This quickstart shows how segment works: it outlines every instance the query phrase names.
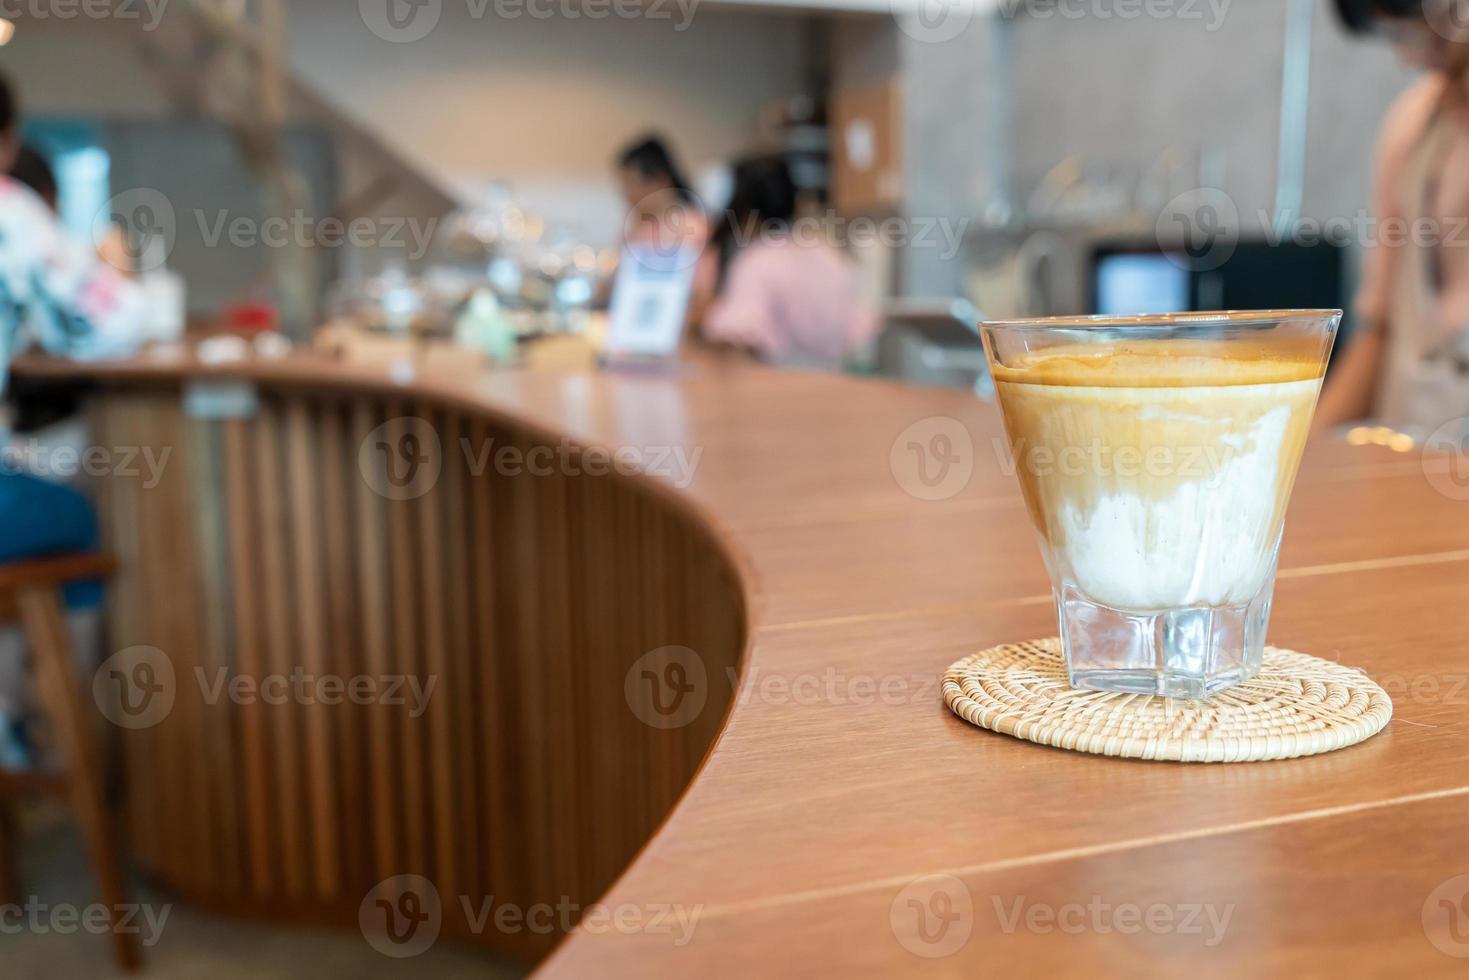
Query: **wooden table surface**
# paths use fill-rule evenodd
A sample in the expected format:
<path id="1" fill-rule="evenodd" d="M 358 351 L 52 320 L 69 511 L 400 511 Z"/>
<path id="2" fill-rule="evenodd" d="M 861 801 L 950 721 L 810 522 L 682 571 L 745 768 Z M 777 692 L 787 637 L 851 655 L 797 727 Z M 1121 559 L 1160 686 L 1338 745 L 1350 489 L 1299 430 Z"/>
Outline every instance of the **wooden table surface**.
<path id="1" fill-rule="evenodd" d="M 1289 512 L 1269 641 L 1366 669 L 1395 699 L 1387 730 L 1357 747 L 1301 760 L 1223 766 L 1108 760 L 1038 746 L 972 728 L 946 711 L 938 681 L 954 659 L 994 644 L 1056 633 L 1046 576 L 1003 450 L 995 410 L 966 393 L 701 362 L 677 377 L 465 373 L 402 380 L 400 386 L 592 445 L 682 450 L 695 464 L 692 480 L 653 474 L 672 506 L 689 506 L 717 532 L 742 571 L 750 643 L 739 677 L 708 676 L 708 685 L 735 684 L 734 705 L 703 768 L 665 823 L 603 900 L 611 915 L 575 932 L 541 968 L 543 977 L 1135 975 L 1453 975 L 1469 968 L 1469 506 L 1469 488 L 1447 459 L 1325 439 L 1310 445 Z M 314 384 L 389 386 L 379 373 L 302 359 L 222 372 Z M 206 368 L 135 364 L 114 371 L 216 373 Z"/>

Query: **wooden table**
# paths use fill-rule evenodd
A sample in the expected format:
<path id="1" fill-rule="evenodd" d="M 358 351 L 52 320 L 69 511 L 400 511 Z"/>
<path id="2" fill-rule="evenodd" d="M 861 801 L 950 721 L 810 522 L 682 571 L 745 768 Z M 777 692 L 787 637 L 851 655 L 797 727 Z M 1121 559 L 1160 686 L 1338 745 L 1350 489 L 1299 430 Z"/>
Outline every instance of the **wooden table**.
<path id="1" fill-rule="evenodd" d="M 342 439 L 411 405 L 453 431 L 487 426 L 519 442 L 683 452 L 695 467 L 608 481 L 635 496 L 615 499 L 577 489 L 604 478 L 486 479 L 541 517 L 539 541 L 560 556 L 555 579 L 501 581 L 498 610 L 511 617 L 542 608 L 540 631 L 459 633 L 463 663 L 513 662 L 526 689 L 511 735 L 519 760 L 473 752 L 464 770 L 424 771 L 428 788 L 479 785 L 475 799 L 386 832 L 383 848 L 348 840 L 319 871 L 317 906 L 353 908 L 362 883 L 412 863 L 388 846 L 433 839 L 420 864 L 430 876 L 446 845 L 523 857 L 507 887 L 492 859 L 472 882 L 518 900 L 607 906 L 553 950 L 544 977 L 1008 975 L 1451 975 L 1469 965 L 1469 760 L 1469 489 L 1444 459 L 1329 441 L 1310 446 L 1288 518 L 1270 641 L 1364 668 L 1395 697 L 1390 727 L 1361 746 L 1304 760 L 1238 765 L 1159 764 L 1079 756 L 979 731 L 948 714 L 938 680 L 951 661 L 990 644 L 1055 634 L 1048 584 L 1002 446 L 994 409 L 963 393 L 703 363 L 679 378 L 471 373 L 393 380 L 372 371 L 300 360 L 220 369 L 138 363 L 87 370 L 104 385 L 103 407 L 211 376 L 243 377 L 280 402 L 282 425 L 317 431 L 293 399 L 351 398 L 376 405 Z M 638 721 L 640 679 L 674 681 L 704 707 L 659 730 Z M 704 673 L 668 673 L 669 653 L 647 670 L 641 643 L 689 647 Z M 598 645 L 594 623 L 620 635 L 637 616 L 663 620 L 628 643 Z M 333 843 L 341 796 L 322 796 L 314 832 Z M 481 941 L 534 958 L 546 948 L 502 931 Z M 443 601 L 445 622 L 481 598 L 479 581 Z M 469 524 L 470 552 L 513 524 Z M 296 581 L 308 584 L 316 569 L 312 548 L 298 550 Z M 326 749 L 313 766 L 329 785 L 338 769 Z M 340 867 L 360 853 L 371 867 L 353 878 Z M 142 428 L 160 401 L 130 403 Z M 207 898 L 226 880 L 213 878 L 190 889 Z M 154 844 L 147 860 L 157 872 L 169 848 Z M 287 906 L 312 905 L 309 882 Z M 301 470 L 321 443 L 302 440 Z M 410 629 L 397 653 L 422 646 Z M 665 551 L 639 557 L 652 535 Z"/>

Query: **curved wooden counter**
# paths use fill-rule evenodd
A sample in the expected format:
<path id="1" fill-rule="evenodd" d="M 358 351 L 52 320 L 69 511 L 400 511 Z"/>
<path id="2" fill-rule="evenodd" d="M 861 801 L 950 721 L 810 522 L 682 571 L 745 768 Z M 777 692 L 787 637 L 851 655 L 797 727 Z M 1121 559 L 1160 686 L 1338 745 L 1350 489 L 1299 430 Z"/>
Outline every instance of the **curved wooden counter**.
<path id="1" fill-rule="evenodd" d="M 937 681 L 951 660 L 986 645 L 1055 632 L 1047 584 L 990 408 L 962 393 L 708 364 L 677 378 L 476 373 L 403 380 L 302 359 L 225 370 L 137 363 L 96 368 L 101 445 L 147 432 L 208 463 L 201 484 L 251 509 L 194 521 L 250 530 L 236 542 L 190 540 L 185 515 L 210 505 L 178 488 L 118 502 L 118 480 L 107 480 L 112 529 L 141 576 L 119 597 L 123 635 L 164 647 L 125 610 L 153 610 L 169 628 L 202 637 L 200 657 L 258 655 L 280 669 L 317 650 L 333 665 L 441 670 L 447 693 L 419 725 L 336 714 L 328 724 L 251 708 L 224 720 L 180 706 L 129 753 L 134 833 L 143 862 L 167 883 L 208 900 L 241 891 L 241 906 L 351 919 L 365 890 L 386 874 L 425 873 L 445 896 L 445 932 L 464 933 L 452 895 L 607 907 L 558 947 L 541 970 L 549 977 L 1059 973 L 1451 973 L 1469 946 L 1468 843 L 1463 832 L 1469 803 L 1468 492 L 1445 460 L 1328 442 L 1310 447 L 1289 516 L 1270 639 L 1366 669 L 1394 695 L 1396 715 L 1385 733 L 1349 750 L 1304 760 L 1236 766 L 1188 766 L 1081 757 L 979 732 L 946 713 Z M 684 450 L 694 475 L 514 476 L 447 465 L 433 492 L 407 502 L 382 500 L 357 473 L 357 446 L 380 422 L 423 417 L 438 433 L 495 435 L 513 445 Z M 650 649 L 687 646 L 704 674 L 639 663 L 702 697 L 703 707 L 656 728 L 642 722 L 629 670 Z M 177 409 L 180 383 L 232 377 L 253 381 L 265 407 L 251 423 L 188 421 Z M 177 572 L 219 549 L 250 552 L 254 593 Z M 492 923 L 478 938 L 502 950 L 536 956 L 548 940 Z M 252 724 L 275 725 L 264 759 L 214 758 L 207 746 L 248 744 Z M 269 811 L 251 818 L 252 780 L 279 776 L 302 793 L 266 788 Z M 711 741 L 714 747 L 662 826 L 633 858 Z M 235 853 L 240 863 L 206 870 L 197 858 Z M 254 848 L 250 819 L 269 828 Z M 232 596 L 220 610 L 199 597 Z"/>

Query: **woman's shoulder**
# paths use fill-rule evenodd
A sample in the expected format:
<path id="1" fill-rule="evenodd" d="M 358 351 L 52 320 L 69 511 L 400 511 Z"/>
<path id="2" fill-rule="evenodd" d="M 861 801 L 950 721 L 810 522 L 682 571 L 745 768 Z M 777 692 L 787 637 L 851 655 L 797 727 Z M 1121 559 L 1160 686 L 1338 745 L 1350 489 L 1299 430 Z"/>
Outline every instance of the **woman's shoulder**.
<path id="1" fill-rule="evenodd" d="M 0 221 L 13 233 L 35 236 L 49 234 L 56 225 L 56 220 L 49 208 L 40 196 L 28 186 L 7 175 L 0 174 Z"/>
<path id="2" fill-rule="evenodd" d="M 43 212 L 49 211 L 45 201 L 32 188 L 8 174 L 0 174 L 0 202 L 8 204 L 17 204 L 22 207 Z"/>
<path id="3" fill-rule="evenodd" d="M 846 270 L 851 264 L 845 253 L 838 247 L 824 240 L 812 237 L 804 238 L 788 235 L 757 236 L 736 252 L 733 262 L 752 267 L 794 267 L 808 270 L 826 268 Z"/>
<path id="4" fill-rule="evenodd" d="M 1439 110 L 1450 105 L 1451 88 L 1442 74 L 1430 73 L 1417 80 L 1396 96 L 1390 106 L 1381 129 L 1378 142 L 1378 156 L 1383 168 L 1393 168 L 1404 163 L 1418 144 Z"/>

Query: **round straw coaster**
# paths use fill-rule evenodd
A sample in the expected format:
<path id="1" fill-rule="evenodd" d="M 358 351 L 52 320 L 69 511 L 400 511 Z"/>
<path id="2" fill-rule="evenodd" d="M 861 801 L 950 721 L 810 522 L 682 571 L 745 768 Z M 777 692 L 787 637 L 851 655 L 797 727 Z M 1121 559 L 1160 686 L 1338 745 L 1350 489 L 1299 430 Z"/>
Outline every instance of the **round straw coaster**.
<path id="1" fill-rule="evenodd" d="M 1284 759 L 1327 752 L 1360 742 L 1379 732 L 1391 718 L 1392 703 L 1385 691 L 1359 670 L 1289 650 L 1265 647 L 1262 671 L 1253 678 L 1204 700 L 1186 700 L 1147 695 L 1074 690 L 1069 686 L 1059 638 L 998 646 L 957 661 L 947 670 L 942 690 L 952 712 L 974 725 L 1041 744 L 1081 752 L 1128 758 L 1193 762 L 1233 762 Z"/>

